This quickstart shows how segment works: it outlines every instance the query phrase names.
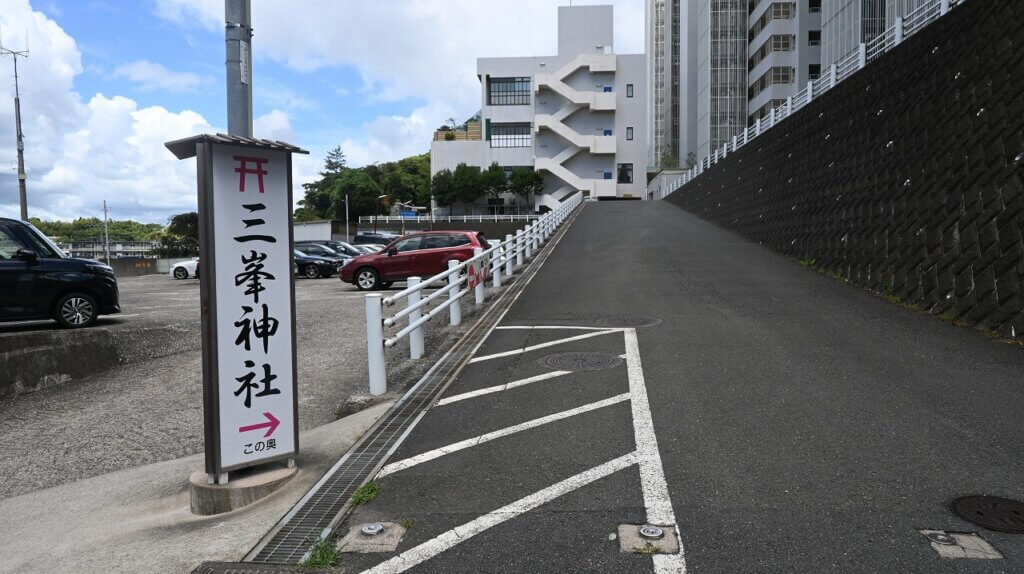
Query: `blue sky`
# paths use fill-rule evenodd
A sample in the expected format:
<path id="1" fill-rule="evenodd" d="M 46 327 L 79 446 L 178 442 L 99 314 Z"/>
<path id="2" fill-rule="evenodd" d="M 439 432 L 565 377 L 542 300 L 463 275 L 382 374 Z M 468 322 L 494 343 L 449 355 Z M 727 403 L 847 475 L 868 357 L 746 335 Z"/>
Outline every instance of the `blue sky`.
<path id="1" fill-rule="evenodd" d="M 114 217 L 164 222 L 174 213 L 195 209 L 194 163 L 177 161 L 162 146 L 162 142 L 204 131 L 225 131 L 223 0 L 0 0 L 0 26 L 6 46 L 19 48 L 28 40 L 32 55 L 20 65 L 30 215 L 51 219 L 97 216 L 106 198 Z M 289 141 L 312 151 L 295 162 L 296 196 L 301 197 L 301 183 L 314 179 L 327 150 L 340 144 L 353 166 L 388 161 L 429 150 L 430 133 L 448 117 L 467 118 L 479 108 L 479 83 L 475 76 L 476 57 L 541 55 L 555 52 L 557 6 L 568 2 L 556 0 L 304 0 L 253 0 L 254 135 Z M 17 181 L 10 164 L 15 159 L 12 81 L 0 83 L 0 216 L 18 216 Z M 616 50 L 627 54 L 643 51 L 643 0 L 574 0 L 582 4 L 613 3 L 616 11 Z M 0 69 L 11 76 L 10 57 L 0 61 Z"/>

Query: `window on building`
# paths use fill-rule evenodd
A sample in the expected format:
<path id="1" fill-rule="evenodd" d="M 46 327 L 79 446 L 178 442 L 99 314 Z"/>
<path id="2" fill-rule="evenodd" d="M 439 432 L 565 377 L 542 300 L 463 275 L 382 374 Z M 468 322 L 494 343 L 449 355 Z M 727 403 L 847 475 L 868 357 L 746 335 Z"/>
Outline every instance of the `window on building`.
<path id="1" fill-rule="evenodd" d="M 489 105 L 526 105 L 530 104 L 531 81 L 530 77 L 492 77 L 488 79 L 488 101 Z"/>
<path id="2" fill-rule="evenodd" d="M 632 126 L 628 126 L 626 129 L 626 140 L 633 140 L 633 133 L 634 128 Z"/>
<path id="3" fill-rule="evenodd" d="M 808 33 L 808 46 L 821 46 L 821 30 L 809 30 Z"/>
<path id="4" fill-rule="evenodd" d="M 630 98 L 634 97 L 634 85 L 632 84 L 627 84 L 626 87 L 626 98 Z"/>
<path id="5" fill-rule="evenodd" d="M 775 84 L 791 84 L 794 80 L 794 69 L 791 67 L 772 67 L 749 87 L 749 97 L 754 98 L 769 86 Z"/>
<path id="6" fill-rule="evenodd" d="M 531 131 L 531 125 L 524 123 L 492 123 L 490 131 L 490 147 L 495 148 L 528 147 L 532 146 Z"/>
<path id="7" fill-rule="evenodd" d="M 633 183 L 633 163 L 621 163 L 617 165 L 617 170 L 618 176 L 617 183 L 622 184 L 629 184 Z"/>
<path id="8" fill-rule="evenodd" d="M 812 64 L 808 66 L 808 76 L 809 80 L 816 80 L 820 78 L 821 72 L 821 64 Z"/>
<path id="9" fill-rule="evenodd" d="M 822 4 L 821 0 L 808 0 L 808 9 L 810 13 L 820 13 L 822 8 Z"/>
<path id="10" fill-rule="evenodd" d="M 795 2 L 774 2 L 770 7 L 760 18 L 751 25 L 748 40 L 752 42 L 767 26 L 773 19 L 793 19 L 796 14 L 796 6 Z"/>

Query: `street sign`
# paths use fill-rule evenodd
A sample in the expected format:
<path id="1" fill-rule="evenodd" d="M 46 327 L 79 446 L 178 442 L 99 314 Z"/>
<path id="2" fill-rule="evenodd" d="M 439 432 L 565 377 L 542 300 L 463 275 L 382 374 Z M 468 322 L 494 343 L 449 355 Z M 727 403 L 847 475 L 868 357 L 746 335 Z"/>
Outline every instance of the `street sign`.
<path id="1" fill-rule="evenodd" d="M 190 157 L 189 143 L 198 163 L 202 325 L 206 472 L 221 482 L 228 471 L 295 456 L 298 450 L 295 341 L 291 171 L 291 152 L 303 151 L 281 143 L 226 136 L 199 136 L 166 144 L 179 158 Z"/>

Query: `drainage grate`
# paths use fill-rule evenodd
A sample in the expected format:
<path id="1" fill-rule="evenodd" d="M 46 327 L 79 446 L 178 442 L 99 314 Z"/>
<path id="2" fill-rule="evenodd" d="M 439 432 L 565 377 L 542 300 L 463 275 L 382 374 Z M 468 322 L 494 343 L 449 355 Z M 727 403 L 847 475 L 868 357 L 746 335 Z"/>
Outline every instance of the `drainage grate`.
<path id="1" fill-rule="evenodd" d="M 576 371 L 592 371 L 612 368 L 620 365 L 623 361 L 621 357 L 612 354 L 597 352 L 567 352 L 549 355 L 538 360 L 544 366 L 561 370 Z"/>
<path id="2" fill-rule="evenodd" d="M 965 520 L 986 529 L 1008 533 L 1024 533 L 1024 502 L 997 497 L 987 496 L 967 496 L 955 500 L 952 504 L 952 511 Z"/>
<path id="3" fill-rule="evenodd" d="M 245 559 L 248 563 L 294 564 L 299 562 L 312 544 L 328 529 L 336 528 L 347 510 L 352 494 L 377 471 L 429 407 L 447 387 L 510 305 L 515 301 L 515 296 L 525 288 L 525 277 L 534 275 L 553 248 L 554 242 L 550 242 L 519 276 L 509 289 L 501 293 L 462 339 L 405 395 L 342 457 L 250 552 Z M 558 233 L 563 234 L 568 227 L 566 223 Z M 242 572 L 246 569 L 240 566 L 237 571 Z"/>
<path id="4" fill-rule="evenodd" d="M 191 574 L 292 574 L 296 572 L 303 572 L 306 571 L 286 566 L 272 565 L 248 564 L 213 562 L 205 562 L 193 570 Z"/>
<path id="5" fill-rule="evenodd" d="M 653 326 L 659 324 L 663 321 L 657 318 L 645 316 L 614 316 L 610 317 L 602 317 L 597 320 L 597 325 L 602 327 L 625 328 L 637 328 Z"/>

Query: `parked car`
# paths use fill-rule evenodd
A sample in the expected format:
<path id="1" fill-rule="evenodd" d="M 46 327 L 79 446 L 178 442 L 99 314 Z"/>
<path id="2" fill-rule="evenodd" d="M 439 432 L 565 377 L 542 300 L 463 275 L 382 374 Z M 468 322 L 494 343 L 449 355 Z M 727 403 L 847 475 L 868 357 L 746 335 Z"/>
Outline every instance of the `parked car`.
<path id="1" fill-rule="evenodd" d="M 488 244 L 482 233 L 471 231 L 432 231 L 403 236 L 389 244 L 380 252 L 356 257 L 343 267 L 340 273 L 341 280 L 355 284 L 361 291 L 388 287 L 395 281 L 404 280 L 413 276 L 428 277 L 444 271 L 451 260 L 464 261 L 472 257 L 474 248 L 487 248 Z"/>
<path id="2" fill-rule="evenodd" d="M 349 258 L 364 254 L 362 250 L 346 242 L 331 240 L 302 240 L 294 242 L 297 249 L 305 245 L 317 245 L 326 247 L 343 257 Z"/>
<path id="3" fill-rule="evenodd" d="M 339 268 L 339 264 L 336 260 L 318 256 L 308 255 L 297 249 L 293 249 L 293 260 L 297 267 L 297 273 L 311 279 L 330 276 L 336 273 Z"/>
<path id="4" fill-rule="evenodd" d="M 326 258 L 335 262 L 336 268 L 340 268 L 346 262 L 354 256 L 347 255 L 343 254 L 331 248 L 324 245 L 309 243 L 295 244 L 295 249 L 307 255 Z"/>
<path id="5" fill-rule="evenodd" d="M 199 259 L 196 257 L 189 261 L 180 262 L 173 265 L 169 271 L 170 275 L 176 279 L 182 280 L 190 277 L 197 278 L 199 277 L 199 271 L 198 267 Z"/>
<path id="6" fill-rule="evenodd" d="M 353 245 L 354 248 L 360 251 L 360 255 L 365 254 L 370 254 L 378 252 L 385 247 L 385 245 L 375 244 L 364 244 L 362 245 Z"/>
<path id="7" fill-rule="evenodd" d="M 41 319 L 53 319 L 66 329 L 92 326 L 100 315 L 120 313 L 119 296 L 116 277 L 111 267 L 95 260 L 71 258 L 42 233 L 29 223 L 0 217 L 0 321 L 15 321 Z"/>
<path id="8" fill-rule="evenodd" d="M 395 234 L 384 232 L 357 232 L 352 241 L 354 245 L 376 244 L 377 245 L 388 245 L 400 237 Z"/>

